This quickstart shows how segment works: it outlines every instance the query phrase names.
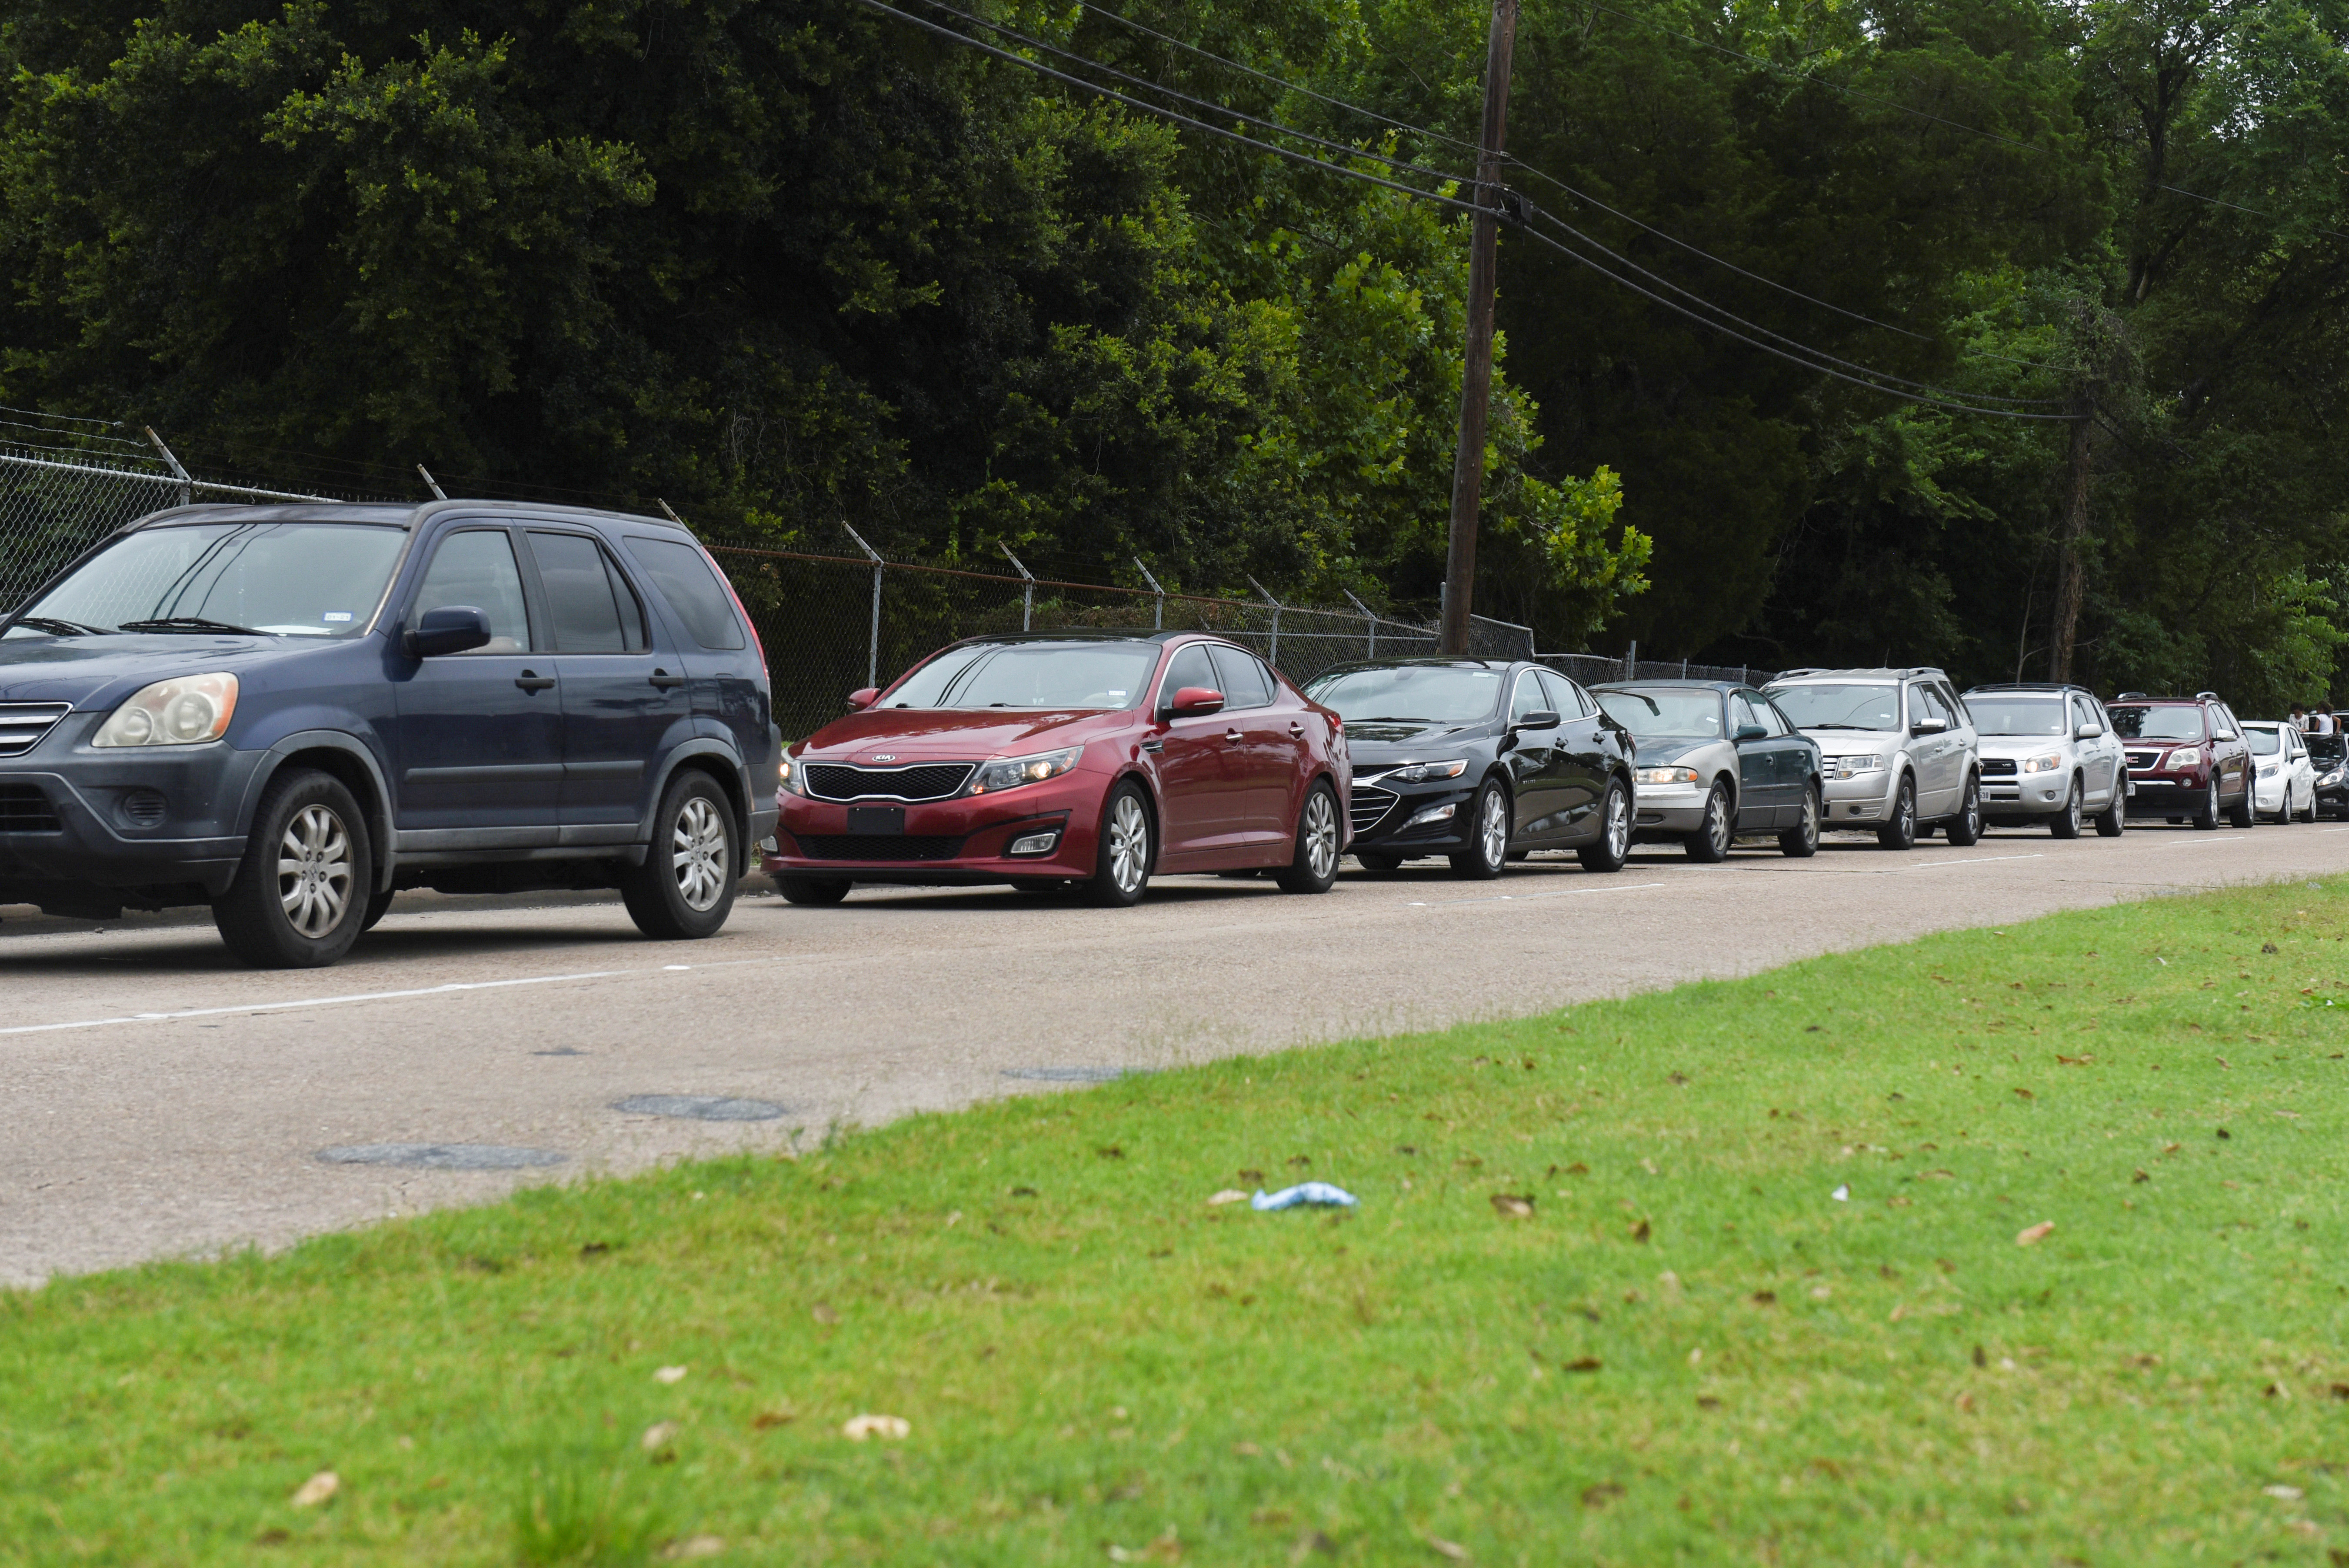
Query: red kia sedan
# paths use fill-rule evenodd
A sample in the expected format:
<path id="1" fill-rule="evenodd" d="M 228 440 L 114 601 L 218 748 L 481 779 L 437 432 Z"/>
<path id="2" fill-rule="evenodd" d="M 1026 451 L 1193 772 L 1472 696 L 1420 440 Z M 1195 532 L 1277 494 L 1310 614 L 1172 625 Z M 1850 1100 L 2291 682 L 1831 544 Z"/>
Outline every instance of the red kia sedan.
<path id="1" fill-rule="evenodd" d="M 853 712 L 784 753 L 775 851 L 763 862 L 791 903 L 836 903 L 854 882 L 939 885 L 1003 883 L 1042 892 L 1079 885 L 1094 903 L 1118 907 L 1137 903 L 1153 873 L 1269 871 L 1288 892 L 1325 892 L 1350 840 L 1350 766 L 1340 716 L 1307 698 L 1250 651 L 1212 635 L 1024 634 L 969 639 L 939 651 L 885 690 L 852 693 Z"/>

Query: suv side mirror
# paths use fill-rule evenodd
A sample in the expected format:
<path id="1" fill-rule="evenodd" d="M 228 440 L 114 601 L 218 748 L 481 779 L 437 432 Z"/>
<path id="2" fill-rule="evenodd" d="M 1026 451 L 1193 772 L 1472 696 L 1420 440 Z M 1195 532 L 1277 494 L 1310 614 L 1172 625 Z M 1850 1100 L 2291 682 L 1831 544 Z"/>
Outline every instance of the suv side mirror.
<path id="1" fill-rule="evenodd" d="M 1919 717 L 1912 726 L 1912 733 L 1919 736 L 1935 735 L 1946 732 L 1948 727 L 1945 721 L 1933 717 Z"/>
<path id="2" fill-rule="evenodd" d="M 2075 738 L 2083 740 L 2097 738 L 2105 733 L 2101 726 L 2092 721 L 2085 721 L 2079 725 L 2075 733 Z"/>
<path id="3" fill-rule="evenodd" d="M 847 704 L 851 711 L 859 711 L 868 707 L 876 700 L 879 694 L 878 688 L 868 686 L 854 690 L 847 696 Z"/>
<path id="4" fill-rule="evenodd" d="M 1764 726 L 1749 724 L 1737 727 L 1733 737 L 1733 740 L 1740 742 L 1768 738 L 1769 733 Z"/>
<path id="5" fill-rule="evenodd" d="M 1514 722 L 1508 727 L 1514 730 L 1533 730 L 1555 728 L 1561 723 L 1561 717 L 1556 710 L 1531 710 Z"/>
<path id="6" fill-rule="evenodd" d="M 487 645 L 493 638 L 485 613 L 476 606 L 437 606 L 423 613 L 417 625 L 405 633 L 402 645 L 409 656 L 419 659 L 461 653 Z"/>
<path id="7" fill-rule="evenodd" d="M 1225 705 L 1225 696 L 1219 691 L 1208 687 L 1186 686 L 1177 690 L 1170 706 L 1170 713 L 1175 717 L 1195 717 L 1211 715 L 1221 711 Z"/>

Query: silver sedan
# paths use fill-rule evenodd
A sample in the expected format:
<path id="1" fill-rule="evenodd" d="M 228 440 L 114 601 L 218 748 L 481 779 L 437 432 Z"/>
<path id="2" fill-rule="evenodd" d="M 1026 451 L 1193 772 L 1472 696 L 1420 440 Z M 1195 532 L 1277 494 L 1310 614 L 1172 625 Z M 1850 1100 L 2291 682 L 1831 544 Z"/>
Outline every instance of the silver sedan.
<path id="1" fill-rule="evenodd" d="M 1821 817 L 1820 753 L 1816 743 L 1799 732 L 1759 691 L 1728 683 L 1670 680 L 1624 683 L 1591 688 L 1604 711 L 1630 731 L 1636 741 L 1634 841 L 1678 841 L 1700 862 L 1723 860 L 1737 838 L 1772 832 L 1786 854 L 1806 857 L 1816 850 Z"/>

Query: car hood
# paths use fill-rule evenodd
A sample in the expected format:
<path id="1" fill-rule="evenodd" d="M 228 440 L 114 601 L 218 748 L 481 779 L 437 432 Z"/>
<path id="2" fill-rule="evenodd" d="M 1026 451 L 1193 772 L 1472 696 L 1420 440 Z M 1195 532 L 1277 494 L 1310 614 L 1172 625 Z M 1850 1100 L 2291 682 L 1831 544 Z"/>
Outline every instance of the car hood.
<path id="1" fill-rule="evenodd" d="M 2072 744 L 2069 738 L 2061 735 L 2032 737 L 1983 735 L 1978 738 L 1979 754 L 1990 757 L 2020 758 L 2051 750 L 2064 750 Z"/>
<path id="2" fill-rule="evenodd" d="M 1076 744 L 1129 726 L 1137 716 L 1128 710 L 963 710 L 874 709 L 850 715 L 821 728 L 792 752 L 793 757 L 867 759 L 875 751 L 890 753 L 895 759 L 971 759 Z"/>
<path id="3" fill-rule="evenodd" d="M 119 634 L 67 638 L 12 638 L 0 640 L 0 702 L 68 702 L 80 708 L 109 707 L 145 685 L 176 676 L 223 670 L 238 671 L 287 652 L 281 639 L 224 634 Z"/>
<path id="4" fill-rule="evenodd" d="M 1816 743 L 1828 755 L 1855 755 L 1864 752 L 1882 753 L 1899 749 L 1904 743 L 1904 737 L 1898 731 L 1829 729 L 1803 729 L 1799 732 Z"/>
<path id="5" fill-rule="evenodd" d="M 1703 749 L 1725 744 L 1720 737 L 1682 737 L 1657 736 L 1637 738 L 1635 745 L 1635 760 L 1641 765 L 1668 764 Z"/>
<path id="6" fill-rule="evenodd" d="M 1440 723 L 1392 720 L 1346 721 L 1345 731 L 1350 751 L 1358 756 L 1367 753 L 1381 757 L 1402 750 L 1423 750 L 1427 744 L 1442 742 L 1465 743 L 1489 736 L 1490 723 Z"/>

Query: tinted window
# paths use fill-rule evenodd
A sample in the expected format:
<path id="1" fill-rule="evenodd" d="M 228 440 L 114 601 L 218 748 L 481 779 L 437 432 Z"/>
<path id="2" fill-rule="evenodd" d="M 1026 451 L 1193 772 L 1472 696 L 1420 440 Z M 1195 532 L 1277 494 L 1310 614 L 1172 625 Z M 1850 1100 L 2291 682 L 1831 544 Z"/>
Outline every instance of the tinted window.
<path id="1" fill-rule="evenodd" d="M 1227 707 L 1237 708 L 1262 707 L 1273 702 L 1275 692 L 1272 678 L 1263 665 L 1253 656 L 1232 647 L 1217 646 L 1212 649 L 1212 656 Z"/>
<path id="2" fill-rule="evenodd" d="M 1536 673 L 1528 671 L 1521 674 L 1516 685 L 1508 717 L 1512 723 L 1522 721 L 1526 716 L 1536 711 L 1549 708 L 1551 700 L 1544 692 Z"/>
<path id="3" fill-rule="evenodd" d="M 1554 708 L 1567 717 L 1587 717 L 1592 710 L 1589 700 L 1578 686 L 1569 679 L 1555 673 L 1540 671 L 1540 679 Z"/>
<path id="4" fill-rule="evenodd" d="M 642 651 L 646 645 L 641 612 L 633 594 L 594 540 L 581 535 L 533 531 L 529 538 L 546 599 L 557 650 L 571 653 L 612 653 Z"/>
<path id="5" fill-rule="evenodd" d="M 681 542 L 626 535 L 626 546 L 697 644 L 710 650 L 740 650 L 746 645 L 729 592 L 698 550 Z"/>
<path id="6" fill-rule="evenodd" d="M 1176 694 L 1185 687 L 1202 687 L 1221 690 L 1206 645 L 1194 644 L 1180 650 L 1174 658 L 1161 685 L 1161 707 L 1171 705 Z"/>
<path id="7" fill-rule="evenodd" d="M 1659 737 L 1716 738 L 1723 735 L 1721 696 L 1712 691 L 1684 688 L 1636 688 L 1629 690 L 1604 690 L 1596 695 L 1602 709 L 1638 738 Z"/>
<path id="8" fill-rule="evenodd" d="M 408 624 L 413 628 L 426 611 L 452 606 L 478 607 L 488 617 L 492 638 L 481 653 L 522 652 L 532 646 L 521 578 L 509 533 L 502 529 L 459 531 L 444 538 L 439 544 Z"/>

